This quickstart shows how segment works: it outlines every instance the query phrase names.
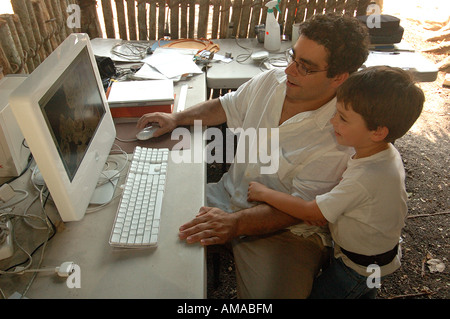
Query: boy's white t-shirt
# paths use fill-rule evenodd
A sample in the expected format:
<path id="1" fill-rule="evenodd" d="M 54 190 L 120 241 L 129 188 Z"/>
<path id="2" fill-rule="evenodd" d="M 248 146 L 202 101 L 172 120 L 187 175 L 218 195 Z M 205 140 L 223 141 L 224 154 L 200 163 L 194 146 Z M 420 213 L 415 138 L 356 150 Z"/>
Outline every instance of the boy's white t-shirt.
<path id="1" fill-rule="evenodd" d="M 359 159 L 349 159 L 347 168 L 339 184 L 328 193 L 316 196 L 316 201 L 323 215 L 329 222 L 329 226 L 332 238 L 336 245 L 335 258 L 342 257 L 345 264 L 363 275 L 370 275 L 365 267 L 352 263 L 340 250 L 340 246 L 351 252 L 369 256 L 384 253 L 394 248 L 399 241 L 407 212 L 407 196 L 405 188 L 405 176 L 403 164 L 399 153 L 392 144 L 388 144 L 388 149 L 368 157 Z M 400 265 L 400 256 L 398 256 L 389 264 L 381 267 L 383 276 L 395 271 Z"/>

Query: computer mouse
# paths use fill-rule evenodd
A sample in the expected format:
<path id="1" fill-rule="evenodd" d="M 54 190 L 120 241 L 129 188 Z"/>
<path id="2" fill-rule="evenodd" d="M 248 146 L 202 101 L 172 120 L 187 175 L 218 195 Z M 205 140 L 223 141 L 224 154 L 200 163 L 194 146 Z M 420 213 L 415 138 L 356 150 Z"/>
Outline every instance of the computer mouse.
<path id="1" fill-rule="evenodd" d="M 139 140 L 143 140 L 141 141 L 147 140 L 153 137 L 154 132 L 160 128 L 160 126 L 156 124 L 151 125 L 153 126 L 149 126 L 137 133 L 136 138 Z"/>

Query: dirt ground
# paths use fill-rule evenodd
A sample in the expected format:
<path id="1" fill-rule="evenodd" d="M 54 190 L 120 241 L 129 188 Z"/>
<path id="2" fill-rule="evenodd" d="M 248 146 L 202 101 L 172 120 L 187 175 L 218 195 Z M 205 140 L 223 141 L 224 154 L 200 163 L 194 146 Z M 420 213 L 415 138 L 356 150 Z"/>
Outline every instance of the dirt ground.
<path id="1" fill-rule="evenodd" d="M 395 143 L 403 158 L 406 174 L 406 187 L 409 199 L 409 214 L 402 232 L 402 246 L 403 256 L 401 268 L 386 280 L 379 291 L 377 298 L 384 299 L 450 299 L 449 251 L 450 245 L 450 202 L 449 191 L 450 161 L 449 157 L 450 143 L 450 88 L 442 87 L 445 73 L 439 72 L 437 81 L 419 84 L 426 96 L 426 101 L 422 115 L 410 131 Z M 236 298 L 235 271 L 231 252 L 222 248 L 213 248 L 214 253 L 208 253 L 209 276 L 208 281 L 208 299 Z M 402 16 L 401 25 L 405 28 L 404 39 L 412 45 L 417 52 L 435 45 L 424 40 L 430 33 L 421 22 Z M 221 164 L 213 164 L 208 167 L 209 182 L 215 180 L 221 175 Z M 220 280 L 215 282 L 212 273 L 215 258 L 220 259 Z M 441 61 L 446 55 L 421 53 L 435 63 Z M 431 270 L 429 263 L 434 263 L 437 270 Z"/>

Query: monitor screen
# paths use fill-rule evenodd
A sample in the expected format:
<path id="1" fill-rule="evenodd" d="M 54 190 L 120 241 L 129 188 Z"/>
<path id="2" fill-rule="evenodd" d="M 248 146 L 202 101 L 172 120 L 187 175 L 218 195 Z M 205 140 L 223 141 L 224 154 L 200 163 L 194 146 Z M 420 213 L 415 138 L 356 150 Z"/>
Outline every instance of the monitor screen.
<path id="1" fill-rule="evenodd" d="M 69 178 L 72 181 L 96 131 L 99 124 L 105 112 L 100 93 L 95 81 L 94 71 L 89 59 L 87 48 L 84 48 L 45 95 L 42 98 L 39 102 L 42 112 Z"/>
<path id="2" fill-rule="evenodd" d="M 86 34 L 71 34 L 42 62 L 10 96 L 9 100 L 11 108 L 45 182 L 57 209 L 63 221 L 74 221 L 82 219 L 96 189 L 98 180 L 103 171 L 116 135 L 115 127 L 109 108 L 89 38 Z"/>

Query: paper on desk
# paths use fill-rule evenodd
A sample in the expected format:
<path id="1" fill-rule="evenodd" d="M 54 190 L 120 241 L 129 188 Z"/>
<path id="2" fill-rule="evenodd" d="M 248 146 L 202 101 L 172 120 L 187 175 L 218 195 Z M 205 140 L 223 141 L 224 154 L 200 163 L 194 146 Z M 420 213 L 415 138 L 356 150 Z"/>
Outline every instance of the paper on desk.
<path id="1" fill-rule="evenodd" d="M 146 63 L 144 63 L 140 69 L 133 76 L 142 79 L 147 79 L 158 80 L 169 79 L 168 77 L 167 77 L 156 69 Z M 175 77 L 170 79 L 176 82 L 180 80 L 182 76 L 177 76 Z"/>
<path id="2" fill-rule="evenodd" d="M 144 59 L 143 61 L 153 67 L 168 78 L 172 78 L 186 74 L 200 74 L 202 73 L 201 69 L 197 66 L 193 60 L 192 50 L 188 50 L 190 54 L 184 54 L 186 51 L 178 49 L 173 49 L 157 48 L 152 55 Z"/>
<path id="3" fill-rule="evenodd" d="M 233 61 L 233 59 L 231 58 L 226 58 L 225 56 L 217 54 L 214 54 L 213 61 L 219 61 L 225 63 L 229 63 Z"/>

